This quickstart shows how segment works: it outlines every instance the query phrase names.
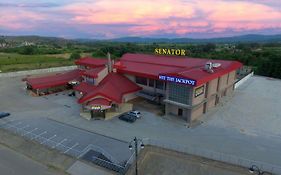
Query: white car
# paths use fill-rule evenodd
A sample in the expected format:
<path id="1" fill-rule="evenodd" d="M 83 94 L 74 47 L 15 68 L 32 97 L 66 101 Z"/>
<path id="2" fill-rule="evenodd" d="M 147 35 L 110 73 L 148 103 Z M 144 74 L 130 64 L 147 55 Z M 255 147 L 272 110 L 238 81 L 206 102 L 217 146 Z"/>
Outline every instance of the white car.
<path id="1" fill-rule="evenodd" d="M 141 119 L 141 113 L 138 111 L 133 110 L 133 111 L 128 112 L 128 114 L 135 117 L 139 119 L 140 117 Z"/>

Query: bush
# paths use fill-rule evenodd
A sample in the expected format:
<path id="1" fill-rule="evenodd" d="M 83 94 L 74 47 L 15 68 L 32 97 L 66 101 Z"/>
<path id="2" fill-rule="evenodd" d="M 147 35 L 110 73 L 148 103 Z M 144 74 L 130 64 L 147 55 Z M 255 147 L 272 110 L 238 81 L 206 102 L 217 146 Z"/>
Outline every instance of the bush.
<path id="1" fill-rule="evenodd" d="M 76 52 L 75 52 L 71 54 L 70 57 L 71 60 L 76 60 L 80 58 L 81 58 L 81 57 L 80 53 Z"/>

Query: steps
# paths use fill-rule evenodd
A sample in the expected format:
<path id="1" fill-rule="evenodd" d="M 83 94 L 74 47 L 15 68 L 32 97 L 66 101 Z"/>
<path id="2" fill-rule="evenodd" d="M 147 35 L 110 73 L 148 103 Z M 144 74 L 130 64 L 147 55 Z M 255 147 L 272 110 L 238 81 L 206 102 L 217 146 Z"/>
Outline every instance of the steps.
<path id="1" fill-rule="evenodd" d="M 89 150 L 85 155 L 83 155 L 82 159 L 86 160 L 97 165 L 113 171 L 123 174 L 125 168 L 119 165 L 115 164 L 105 156 L 101 153 L 93 150 Z"/>

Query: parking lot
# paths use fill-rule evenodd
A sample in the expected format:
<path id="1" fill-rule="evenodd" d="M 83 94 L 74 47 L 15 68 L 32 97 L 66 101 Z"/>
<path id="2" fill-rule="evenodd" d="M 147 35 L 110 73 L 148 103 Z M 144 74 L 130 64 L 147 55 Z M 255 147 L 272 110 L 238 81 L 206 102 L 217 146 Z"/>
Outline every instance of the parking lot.
<path id="1" fill-rule="evenodd" d="M 0 119 L 0 124 L 1 128 L 4 128 L 18 134 L 31 140 L 36 141 L 53 149 L 57 149 L 63 153 L 68 154 L 77 158 L 80 158 L 84 155 L 89 151 L 93 150 L 101 153 L 109 159 L 112 163 L 119 165 L 124 165 L 130 157 L 131 153 L 128 148 L 128 143 L 96 134 L 92 133 L 79 129 L 68 126 L 49 119 L 44 119 L 42 118 L 38 119 L 16 120 L 12 120 L 8 118 Z"/>

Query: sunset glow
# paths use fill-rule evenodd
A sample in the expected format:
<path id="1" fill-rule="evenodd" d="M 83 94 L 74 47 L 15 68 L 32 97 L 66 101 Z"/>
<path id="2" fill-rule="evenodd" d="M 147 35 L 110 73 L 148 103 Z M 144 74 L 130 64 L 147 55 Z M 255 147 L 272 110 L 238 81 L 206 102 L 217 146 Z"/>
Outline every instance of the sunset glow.
<path id="1" fill-rule="evenodd" d="M 252 0 L 247 1 L 235 0 L 169 0 L 165 1 L 159 0 L 141 0 L 137 1 L 127 0 L 83 0 L 79 1 L 75 0 L 64 0 L 57 2 L 53 0 L 43 0 L 39 2 L 34 0 L 24 1 L 15 0 L 10 3 L 6 1 L 0 0 L 0 34 L 5 35 L 32 35 L 61 36 L 69 38 L 112 38 L 128 36 L 157 37 L 178 37 L 205 38 L 237 35 L 246 34 L 276 34 L 281 33 L 281 1 L 265 0 Z"/>

